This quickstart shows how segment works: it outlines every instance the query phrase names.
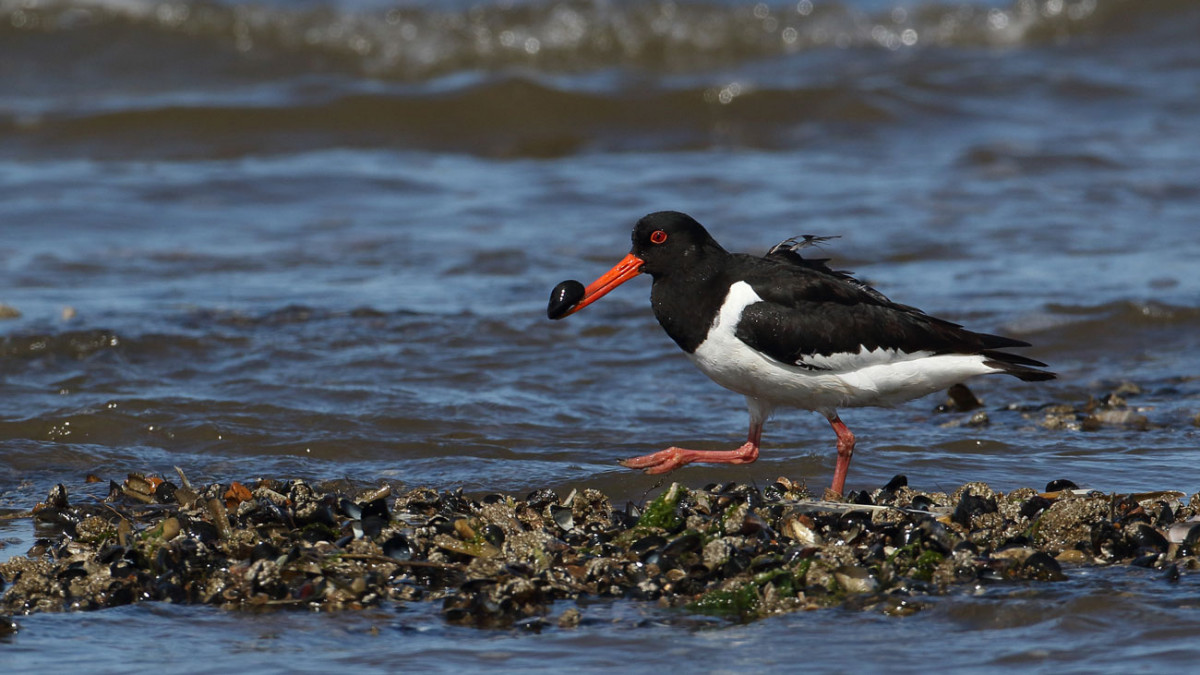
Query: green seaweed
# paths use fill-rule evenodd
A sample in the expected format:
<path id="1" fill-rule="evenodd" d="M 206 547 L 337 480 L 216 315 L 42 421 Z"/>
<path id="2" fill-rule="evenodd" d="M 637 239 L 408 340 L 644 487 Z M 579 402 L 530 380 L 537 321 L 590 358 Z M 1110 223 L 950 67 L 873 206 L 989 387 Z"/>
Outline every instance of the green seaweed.
<path id="1" fill-rule="evenodd" d="M 898 573 L 911 576 L 916 579 L 924 581 L 930 581 L 936 568 L 943 561 L 944 556 L 936 551 L 929 549 L 922 550 L 919 543 L 914 543 L 896 549 L 887 559 L 888 563 L 892 564 Z"/>
<path id="2" fill-rule="evenodd" d="M 686 606 L 689 610 L 697 613 L 721 616 L 736 617 L 744 621 L 752 619 L 757 616 L 760 598 L 757 586 L 753 583 L 746 583 L 734 588 L 710 591 Z"/>
<path id="3" fill-rule="evenodd" d="M 914 562 L 913 567 L 913 576 L 919 579 L 927 581 L 931 579 L 934 571 L 944 558 L 942 554 L 932 550 L 926 550 L 920 554 Z"/>
<path id="4" fill-rule="evenodd" d="M 677 483 L 673 483 L 668 489 L 647 505 L 638 521 L 637 526 L 660 528 L 669 532 L 681 528 L 684 524 L 684 519 L 678 515 L 677 510 L 680 501 L 686 493 L 686 488 Z"/>
<path id="5" fill-rule="evenodd" d="M 782 568 L 759 573 L 746 582 L 734 587 L 710 591 L 685 606 L 689 610 L 697 613 L 735 618 L 742 621 L 753 620 L 761 615 L 762 589 L 772 582 L 782 597 L 795 597 L 804 587 L 804 580 L 808 570 L 810 561 L 806 561 L 795 570 Z"/>

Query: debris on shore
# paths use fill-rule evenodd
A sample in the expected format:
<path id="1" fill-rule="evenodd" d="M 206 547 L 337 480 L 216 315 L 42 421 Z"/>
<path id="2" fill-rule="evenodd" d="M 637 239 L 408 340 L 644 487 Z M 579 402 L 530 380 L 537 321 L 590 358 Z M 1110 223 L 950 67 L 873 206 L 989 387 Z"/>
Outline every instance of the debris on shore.
<path id="1" fill-rule="evenodd" d="M 872 492 L 852 492 L 839 502 L 812 499 L 803 485 L 783 478 L 764 488 L 728 483 L 693 490 L 676 483 L 642 506 L 617 507 L 597 489 L 580 489 L 563 496 L 544 488 L 521 498 L 496 493 L 477 497 L 422 488 L 401 493 L 389 485 L 366 490 L 287 479 L 193 487 L 180 471 L 178 484 L 160 477 L 131 475 L 103 500 L 72 500 L 61 483 L 31 513 L 39 537 L 29 553 L 0 563 L 0 615 L 96 609 L 147 601 L 209 604 L 231 609 L 290 607 L 318 610 L 355 609 L 388 602 L 439 602 L 448 622 L 475 626 L 578 625 L 587 607 L 557 601 L 587 598 L 630 598 L 691 612 L 747 621 L 777 613 L 843 605 L 901 615 L 921 610 L 922 598 L 984 584 L 1054 582 L 1083 566 L 1126 564 L 1158 569 L 1172 580 L 1200 568 L 1200 497 L 1171 491 L 1120 495 L 1081 491 L 1068 481 L 1054 481 L 1042 492 L 1026 487 L 1002 495 L 983 483 L 968 483 L 950 494 L 912 489 L 902 475 Z"/>

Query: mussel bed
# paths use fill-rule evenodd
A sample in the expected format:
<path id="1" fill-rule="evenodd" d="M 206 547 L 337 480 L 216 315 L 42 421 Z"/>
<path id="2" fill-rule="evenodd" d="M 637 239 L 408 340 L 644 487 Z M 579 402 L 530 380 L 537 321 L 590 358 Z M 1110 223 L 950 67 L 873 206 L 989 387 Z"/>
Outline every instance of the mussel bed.
<path id="1" fill-rule="evenodd" d="M 952 494 L 914 490 L 901 475 L 876 490 L 855 492 L 836 502 L 812 498 L 803 484 L 783 478 L 764 488 L 730 483 L 695 489 L 672 483 L 646 504 L 614 507 L 607 495 L 587 487 L 563 496 L 544 488 L 521 498 L 500 494 L 469 496 L 461 492 L 284 480 L 191 486 L 181 472 L 180 483 L 136 474 L 111 485 L 107 499 L 71 499 L 61 483 L 31 512 L 37 538 L 31 550 L 0 564 L 0 613 L 11 616 L 45 611 L 90 610 L 148 601 L 209 604 L 231 609 L 279 608 L 356 609 L 383 603 L 439 602 L 447 622 L 485 627 L 557 625 L 570 628 L 585 619 L 586 603 L 555 602 L 606 597 L 649 601 L 684 612 L 748 621 L 781 612 L 843 606 L 903 615 L 921 610 L 926 596 L 969 590 L 983 584 L 1022 584 L 1060 581 L 1082 566 L 1127 564 L 1159 569 L 1169 581 L 1200 568 L 1200 496 L 1171 492 L 1108 494 L 1078 490 L 1068 481 L 1056 481 L 1040 491 L 1025 487 L 1002 495 L 983 483 L 967 483 Z"/>

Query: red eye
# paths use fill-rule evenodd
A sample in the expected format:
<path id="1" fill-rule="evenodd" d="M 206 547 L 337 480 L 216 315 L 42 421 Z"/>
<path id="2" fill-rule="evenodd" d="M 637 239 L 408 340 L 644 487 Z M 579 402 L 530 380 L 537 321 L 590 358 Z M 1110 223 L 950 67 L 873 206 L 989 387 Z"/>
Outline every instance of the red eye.
<path id="1" fill-rule="evenodd" d="M 660 244 L 664 243 L 667 239 L 667 233 L 662 230 L 655 230 L 650 236 L 650 241 L 655 244 Z"/>

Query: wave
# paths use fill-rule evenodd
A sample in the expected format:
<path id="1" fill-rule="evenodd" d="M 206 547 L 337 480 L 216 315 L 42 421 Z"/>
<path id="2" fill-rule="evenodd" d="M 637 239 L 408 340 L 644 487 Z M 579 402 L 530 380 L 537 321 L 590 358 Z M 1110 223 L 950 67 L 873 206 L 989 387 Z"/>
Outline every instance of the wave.
<path id="1" fill-rule="evenodd" d="M 907 50 L 1055 44 L 1077 36 L 1120 35 L 1157 18 L 1167 18 L 1194 6 L 1187 0 L 1017 0 L 1007 3 L 932 2 L 909 7 L 907 2 L 869 11 L 848 3 L 802 0 L 783 3 L 643 2 L 540 2 L 445 8 L 443 3 L 382 9 L 373 3 L 301 4 L 220 4 L 206 1 L 96 0 L 0 0 L 0 43 L 13 45 L 4 56 L 47 59 L 77 66 L 81 54 L 89 54 L 90 69 L 139 63 L 142 70 L 160 65 L 185 73 L 212 68 L 251 77 L 303 72 L 351 73 L 384 80 L 423 81 L 455 73 L 524 68 L 546 73 L 574 73 L 629 68 L 671 73 L 693 72 L 827 48 L 873 48 Z"/>
<path id="2" fill-rule="evenodd" d="M 1200 15 L 1186 0 L 1013 0 L 1005 4 L 938 1 L 919 5 L 798 0 L 787 4 L 696 2 L 537 2 L 452 8 L 437 3 L 386 9 L 369 2 L 253 4 L 135 0 L 0 0 L 0 142 L 27 156 L 82 152 L 100 159 L 218 159 L 334 148 L 468 152 L 493 157 L 559 157 L 581 152 L 678 151 L 723 147 L 785 149 L 890 123 L 935 125 L 990 110 L 1012 92 L 1029 90 L 1082 105 L 1144 98 L 1135 73 L 1120 81 L 1085 59 L 1048 69 L 1044 54 L 1032 65 L 1016 59 L 995 60 L 995 49 L 1054 48 L 1077 37 L 1110 63 L 1114 41 L 1156 70 L 1188 67 L 1186 59 L 1159 68 L 1140 48 L 1179 39 L 1190 50 Z M 980 165 L 1007 161 L 986 151 L 965 161 Z"/>
<path id="3" fill-rule="evenodd" d="M 102 329 L 94 329 L 53 333 L 40 333 L 25 335 L 6 336 L 0 339 L 0 359 L 53 359 L 60 358 L 80 360 L 99 352 L 117 347 L 121 343 L 121 339 L 114 331 Z"/>
<path id="4" fill-rule="evenodd" d="M 317 147 L 406 148 L 439 151 L 468 151 L 493 156 L 550 157 L 597 149 L 688 149 L 735 142 L 742 146 L 770 148 L 788 144 L 786 137 L 795 127 L 814 122 L 847 125 L 887 122 L 904 103 L 879 94 L 834 85 L 788 90 L 739 90 L 736 112 L 721 104 L 724 87 L 691 87 L 674 90 L 626 92 L 603 95 L 566 90 L 520 78 L 483 82 L 452 91 L 416 96 L 399 93 L 345 94 L 327 101 L 294 101 L 287 105 L 211 104 L 152 106 L 30 119 L 0 118 L 0 136 L 41 147 L 90 145 L 97 156 L 231 157 L 247 153 L 302 152 Z"/>
<path id="5" fill-rule="evenodd" d="M 1073 325 L 1086 332 L 1108 331 L 1134 327 L 1167 327 L 1176 328 L 1200 324 L 1200 307 L 1182 306 L 1155 301 L 1118 300 L 1095 305 L 1049 304 L 1047 311 L 1059 316 L 1061 323 Z"/>

